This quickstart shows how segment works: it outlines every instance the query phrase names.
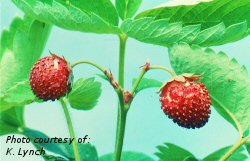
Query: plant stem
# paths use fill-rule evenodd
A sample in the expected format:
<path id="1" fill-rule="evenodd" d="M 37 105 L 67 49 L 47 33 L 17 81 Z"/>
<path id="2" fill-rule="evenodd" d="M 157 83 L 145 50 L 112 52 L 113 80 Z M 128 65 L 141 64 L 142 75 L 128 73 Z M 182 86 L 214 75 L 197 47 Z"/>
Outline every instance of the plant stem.
<path id="1" fill-rule="evenodd" d="M 119 85 L 115 86 L 117 85 L 113 83 L 116 83 L 112 81 L 114 81 L 114 80 L 113 76 L 111 72 L 111 70 L 109 74 L 104 68 L 97 64 L 97 63 L 86 60 L 80 60 L 70 66 L 73 68 L 78 65 L 81 64 L 87 64 L 91 65 L 99 70 L 109 79 L 106 80 L 109 80 L 111 85 L 113 86 L 119 98 L 120 100 L 122 96 L 123 98 L 123 92 L 121 86 Z"/>
<path id="2" fill-rule="evenodd" d="M 71 138 L 74 138 L 73 143 L 73 147 L 75 159 L 75 161 L 81 161 L 80 159 L 80 155 L 78 147 L 76 140 L 75 132 L 74 131 L 73 126 L 70 115 L 68 109 L 67 105 L 64 99 L 62 98 L 61 97 L 60 102 L 63 108 L 64 112 L 67 122 L 69 131 Z"/>
<path id="3" fill-rule="evenodd" d="M 86 60 L 80 60 L 70 66 L 73 68 L 77 65 L 82 64 L 89 64 L 95 67 L 104 73 L 105 73 L 106 70 L 102 67 L 96 63 Z"/>
<path id="4" fill-rule="evenodd" d="M 127 36 L 125 35 L 121 35 L 119 36 L 120 42 L 120 47 L 119 62 L 119 83 L 122 88 L 124 87 L 124 75 L 125 59 L 125 52 L 126 46 Z"/>
<path id="5" fill-rule="evenodd" d="M 175 72 L 172 70 L 166 67 L 162 66 L 154 65 L 155 66 L 150 66 L 150 69 L 159 69 L 164 70 L 171 74 L 172 76 L 176 76 Z"/>
<path id="6" fill-rule="evenodd" d="M 221 161 L 225 161 L 239 148 L 245 143 L 246 143 L 249 138 L 250 140 L 250 136 L 246 136 L 248 137 L 242 138 L 228 151 L 220 160 Z"/>
<path id="7" fill-rule="evenodd" d="M 134 85 L 132 89 L 131 93 L 134 97 L 135 93 L 135 92 L 137 88 L 140 83 L 140 82 L 145 74 L 146 74 L 147 71 L 153 69 L 160 69 L 166 71 L 172 75 L 172 76 L 176 76 L 176 75 L 173 70 L 170 69 L 166 67 L 160 66 L 153 65 L 155 66 L 148 65 L 148 67 L 144 66 Z"/>
<path id="8" fill-rule="evenodd" d="M 145 68 L 143 68 L 135 83 L 132 89 L 131 93 L 134 97 L 135 93 L 135 92 L 137 88 L 140 83 L 140 82 L 142 79 L 144 75 L 147 71 Z"/>
<path id="9" fill-rule="evenodd" d="M 121 157 L 122 150 L 124 137 L 125 132 L 126 120 L 127 112 L 125 108 L 125 105 L 123 96 L 122 95 L 122 99 L 119 99 L 118 112 L 117 120 L 116 139 L 114 157 L 114 161 L 120 161 Z M 119 63 L 119 84 L 123 89 L 124 87 L 124 76 L 125 58 L 125 52 L 127 36 L 125 35 L 119 35 L 120 42 L 120 46 Z M 119 97 L 121 98 L 121 96 Z"/>
<path id="10" fill-rule="evenodd" d="M 118 110 L 118 117 L 117 124 L 116 141 L 115 154 L 114 161 L 120 161 L 121 157 L 123 144 L 125 131 L 126 121 L 127 113 L 124 109 L 124 108 L 122 109 L 120 105 L 120 108 Z"/>

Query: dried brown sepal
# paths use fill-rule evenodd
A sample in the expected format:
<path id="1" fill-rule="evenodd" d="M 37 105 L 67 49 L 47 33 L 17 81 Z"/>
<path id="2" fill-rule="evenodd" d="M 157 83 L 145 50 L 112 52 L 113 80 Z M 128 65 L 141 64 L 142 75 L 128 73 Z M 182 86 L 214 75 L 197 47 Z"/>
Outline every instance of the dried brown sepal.
<path id="1" fill-rule="evenodd" d="M 182 83 L 186 82 L 187 79 L 194 81 L 196 81 L 200 80 L 201 75 L 196 75 L 193 73 L 183 73 L 183 74 L 172 77 L 169 79 L 168 80 L 168 81 L 161 86 L 158 92 L 159 92 L 163 91 L 165 86 L 166 86 L 166 84 L 171 82 L 173 81 L 184 82 Z"/>
<path id="2" fill-rule="evenodd" d="M 130 92 L 126 90 L 125 92 L 124 90 L 124 100 L 125 104 L 127 104 L 131 102 L 133 98 L 133 96 Z"/>

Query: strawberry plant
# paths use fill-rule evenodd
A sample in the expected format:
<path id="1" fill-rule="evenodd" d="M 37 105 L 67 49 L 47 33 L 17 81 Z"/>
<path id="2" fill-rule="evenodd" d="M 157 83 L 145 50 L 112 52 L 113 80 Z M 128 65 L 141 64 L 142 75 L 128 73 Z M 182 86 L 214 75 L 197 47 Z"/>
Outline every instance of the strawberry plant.
<path id="1" fill-rule="evenodd" d="M 113 3 L 109 0 L 11 0 L 25 14 L 22 18 L 18 16 L 13 19 L 8 29 L 3 29 L 1 36 L 0 63 L 1 86 L 0 97 L 0 136 L 18 134 L 29 138 L 36 149 L 45 149 L 48 153 L 40 156 L 47 161 L 67 160 L 84 161 L 152 161 L 156 160 L 165 161 L 227 161 L 240 161 L 249 160 L 250 139 L 250 81 L 249 74 L 245 66 L 241 66 L 236 59 L 230 59 L 225 52 L 216 52 L 216 46 L 223 45 L 238 41 L 249 36 L 250 32 L 250 0 L 215 0 L 203 2 L 188 0 L 179 5 L 172 1 L 145 11 L 139 11 L 143 0 L 117 0 Z M 126 142 L 126 127 L 129 115 L 134 107 L 133 103 L 138 93 L 149 88 L 158 88 L 159 107 L 153 107 L 164 113 L 177 124 L 169 124 L 168 126 L 180 125 L 178 128 L 185 128 L 189 131 L 204 128 L 213 116 L 211 110 L 215 109 L 221 117 L 230 123 L 238 132 L 239 139 L 234 144 L 219 148 L 214 152 L 208 152 L 207 157 L 201 158 L 196 156 L 187 149 L 169 142 L 158 146 L 155 158 L 151 155 L 133 151 L 124 151 L 123 146 Z M 118 101 L 117 111 L 116 134 L 114 151 L 104 155 L 98 155 L 98 147 L 91 143 L 80 143 L 75 139 L 71 144 L 47 142 L 36 142 L 35 138 L 53 139 L 37 129 L 29 128 L 26 124 L 25 110 L 27 106 L 31 106 L 49 101 L 59 102 L 63 110 L 69 133 L 71 138 L 81 137 L 77 133 L 69 110 L 89 111 L 95 108 L 102 93 L 101 84 L 108 83 L 117 95 L 117 101 L 112 101 L 116 105 Z M 82 59 L 75 62 L 55 51 L 50 52 L 50 56 L 40 58 L 52 32 L 53 25 L 64 30 L 81 33 L 107 34 L 119 37 L 119 62 L 118 75 L 113 70 L 91 60 Z M 127 76 L 124 66 L 132 62 L 125 62 L 127 43 L 128 39 L 134 39 L 144 43 L 161 46 L 168 49 L 169 60 L 173 69 L 153 63 L 148 60 L 143 64 L 139 64 L 141 72 L 132 82 L 132 88 L 126 88 Z M 99 72 L 97 77 L 74 79 L 76 67 L 88 72 L 85 68 L 88 64 Z M 162 82 L 154 78 L 146 78 L 147 73 L 153 73 L 155 70 L 171 78 Z M 140 108 L 142 115 L 144 109 Z M 204 144 L 202 148 L 207 148 Z"/>

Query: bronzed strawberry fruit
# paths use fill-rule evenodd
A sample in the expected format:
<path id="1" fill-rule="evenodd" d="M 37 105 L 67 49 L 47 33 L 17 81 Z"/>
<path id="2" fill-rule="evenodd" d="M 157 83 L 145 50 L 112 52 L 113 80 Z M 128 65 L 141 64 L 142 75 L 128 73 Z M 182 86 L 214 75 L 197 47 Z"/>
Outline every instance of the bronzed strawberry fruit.
<path id="1" fill-rule="evenodd" d="M 54 100 L 66 95 L 71 89 L 71 84 L 72 72 L 71 68 L 68 63 L 65 59 L 54 54 L 50 55 L 52 56 L 48 56 L 41 59 L 37 62 L 35 64 L 30 74 L 30 84 L 35 95 L 45 101 L 50 100 Z"/>
<path id="2" fill-rule="evenodd" d="M 162 104 L 162 108 L 165 114 L 181 127 L 190 128 L 199 128 L 203 126 L 208 122 L 209 116 L 211 112 L 210 105 L 211 107 L 211 99 L 208 90 L 202 82 L 195 82 L 201 77 L 190 74 L 182 74 L 184 75 L 175 76 L 172 80 L 168 82 L 163 86 L 160 100 Z"/>

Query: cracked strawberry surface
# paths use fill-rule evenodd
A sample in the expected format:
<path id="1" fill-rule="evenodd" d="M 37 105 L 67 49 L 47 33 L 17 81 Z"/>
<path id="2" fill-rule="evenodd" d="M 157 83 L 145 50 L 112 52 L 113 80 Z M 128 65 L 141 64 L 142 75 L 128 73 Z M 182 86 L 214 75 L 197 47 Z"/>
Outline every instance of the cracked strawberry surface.
<path id="1" fill-rule="evenodd" d="M 31 71 L 30 76 L 30 84 L 34 94 L 45 101 L 50 100 L 54 100 L 66 95 L 71 89 L 71 79 L 72 71 L 67 61 L 63 58 L 53 54 L 52 56 L 48 56 L 41 59 L 36 63 L 35 64 Z"/>
<path id="2" fill-rule="evenodd" d="M 162 108 L 165 114 L 181 127 L 190 128 L 199 128 L 203 126 L 208 122 L 209 116 L 211 112 L 210 105 L 211 107 L 211 99 L 208 90 L 203 83 L 200 82 L 196 83 L 197 77 L 188 78 L 183 76 L 184 80 L 180 81 L 177 80 L 173 80 L 165 85 L 160 96 L 160 100 L 162 104 Z"/>

